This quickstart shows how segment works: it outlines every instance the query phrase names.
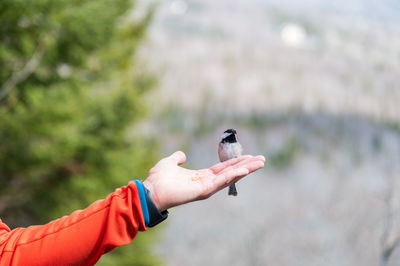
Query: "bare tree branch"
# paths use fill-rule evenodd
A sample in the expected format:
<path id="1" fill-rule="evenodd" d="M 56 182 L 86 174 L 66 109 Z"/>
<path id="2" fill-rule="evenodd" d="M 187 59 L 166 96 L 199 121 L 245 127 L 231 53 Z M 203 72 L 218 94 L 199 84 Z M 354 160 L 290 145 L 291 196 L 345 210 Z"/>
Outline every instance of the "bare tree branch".
<path id="1" fill-rule="evenodd" d="M 11 91 L 14 88 L 20 83 L 24 81 L 35 71 L 39 64 L 44 54 L 44 52 L 43 45 L 39 45 L 35 51 L 30 59 L 29 59 L 21 70 L 13 73 L 8 80 L 6 80 L 4 84 L 1 86 L 0 93 L 0 101 L 6 97 Z"/>
<path id="2" fill-rule="evenodd" d="M 393 236 L 393 231 L 395 220 L 395 207 L 393 203 L 395 199 L 395 178 L 393 175 L 391 178 L 391 182 L 389 182 L 389 186 L 387 194 L 385 198 L 386 209 L 386 213 L 384 219 L 383 230 L 380 241 L 381 243 L 380 266 L 388 266 L 390 258 L 394 250 L 399 246 L 400 242 L 400 235 Z"/>

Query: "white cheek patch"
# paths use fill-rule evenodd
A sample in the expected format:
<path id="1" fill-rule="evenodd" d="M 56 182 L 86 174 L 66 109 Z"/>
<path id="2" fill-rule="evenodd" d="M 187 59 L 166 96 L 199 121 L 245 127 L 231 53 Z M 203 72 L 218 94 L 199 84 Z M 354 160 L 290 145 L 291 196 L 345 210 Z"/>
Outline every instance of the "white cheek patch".
<path id="1" fill-rule="evenodd" d="M 223 139 L 229 136 L 230 135 L 232 134 L 230 133 L 224 133 L 221 137 L 221 139 Z"/>

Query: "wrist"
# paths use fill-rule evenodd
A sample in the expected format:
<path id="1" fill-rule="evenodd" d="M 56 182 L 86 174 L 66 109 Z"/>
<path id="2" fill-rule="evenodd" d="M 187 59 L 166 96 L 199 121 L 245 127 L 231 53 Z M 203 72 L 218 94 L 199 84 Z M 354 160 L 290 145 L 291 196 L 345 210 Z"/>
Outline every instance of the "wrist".
<path id="1" fill-rule="evenodd" d="M 147 227 L 153 227 L 158 224 L 165 220 L 168 216 L 168 212 L 166 209 L 162 211 L 159 208 L 155 203 L 153 199 L 150 190 L 147 188 L 153 188 L 153 186 L 148 182 L 142 182 L 138 180 L 133 180 L 135 181 L 138 188 L 139 194 L 143 215 L 144 220 Z"/>
<path id="2" fill-rule="evenodd" d="M 168 216 L 168 214 L 169 214 L 167 210 L 160 210 L 160 209 L 155 203 L 152 197 L 151 192 L 145 185 L 149 185 L 149 183 L 145 183 L 143 184 L 145 195 L 145 199 L 147 204 L 147 208 L 149 216 L 149 221 L 147 225 L 149 227 L 153 227 L 165 220 Z M 151 185 L 151 188 L 153 188 Z"/>
<path id="3" fill-rule="evenodd" d="M 142 182 L 145 188 L 146 186 L 147 190 L 149 190 L 150 195 L 152 200 L 154 204 L 160 212 L 164 211 L 168 208 L 163 208 L 159 201 L 159 199 L 155 192 L 154 193 L 154 188 L 151 182 L 150 182 L 146 180 Z"/>

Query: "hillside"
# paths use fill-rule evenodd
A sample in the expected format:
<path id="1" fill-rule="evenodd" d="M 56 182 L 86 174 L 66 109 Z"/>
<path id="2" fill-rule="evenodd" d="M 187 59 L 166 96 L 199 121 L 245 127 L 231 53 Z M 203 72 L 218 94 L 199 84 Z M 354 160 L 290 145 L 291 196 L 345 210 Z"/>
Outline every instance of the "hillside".
<path id="1" fill-rule="evenodd" d="M 207 202 L 195 203 L 172 210 L 159 251 L 171 265 L 395 265 L 400 258 L 400 246 L 387 253 L 399 237 L 400 119 L 400 6 L 396 1 L 357 0 L 328 2 L 319 0 L 289 1 L 256 0 L 222 1 L 179 1 L 160 2 L 146 44 L 139 54 L 152 63 L 144 68 L 154 69 L 160 74 L 159 89 L 151 97 L 154 104 L 152 119 L 140 127 L 149 134 L 158 134 L 166 154 L 181 148 L 188 154 L 188 167 L 203 168 L 217 162 L 216 145 L 223 130 L 229 127 L 236 128 L 246 153 L 264 154 L 268 161 L 265 169 L 238 183 L 239 196 L 231 199 L 223 191 Z"/>

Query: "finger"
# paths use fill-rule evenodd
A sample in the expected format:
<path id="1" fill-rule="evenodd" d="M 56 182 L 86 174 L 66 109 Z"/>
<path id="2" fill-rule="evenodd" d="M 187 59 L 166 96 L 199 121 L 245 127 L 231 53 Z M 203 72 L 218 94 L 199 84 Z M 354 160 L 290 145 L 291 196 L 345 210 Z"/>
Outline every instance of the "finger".
<path id="1" fill-rule="evenodd" d="M 232 169 L 217 176 L 215 183 L 217 188 L 221 189 L 227 186 L 232 180 L 246 176 L 249 172 L 250 171 L 246 168 L 235 168 L 237 169 Z"/>
<path id="2" fill-rule="evenodd" d="M 184 163 L 185 163 L 186 159 L 186 156 L 184 152 L 180 151 L 177 151 L 175 152 L 167 158 L 170 160 L 174 163 L 178 165 L 180 165 Z"/>
<path id="3" fill-rule="evenodd" d="M 250 155 L 245 155 L 243 156 L 242 156 L 225 161 L 220 163 L 216 164 L 213 166 L 209 168 L 214 174 L 217 174 L 224 169 L 228 167 L 238 163 L 242 161 L 253 157 Z"/>
<path id="4" fill-rule="evenodd" d="M 260 160 L 264 162 L 266 161 L 265 157 L 263 155 L 260 155 L 253 157 L 258 160 Z"/>
<path id="5" fill-rule="evenodd" d="M 223 178 L 225 178 L 226 185 L 237 182 L 245 176 L 264 167 L 264 162 L 259 160 L 254 160 L 256 161 L 248 161 L 246 162 L 242 165 L 238 167 L 231 167 L 223 171 L 217 176 L 217 180 L 218 180 L 222 177 Z M 243 173 L 245 174 L 241 174 L 241 171 L 245 172 Z M 219 181 L 217 182 L 221 182 L 223 181 Z"/>
<path id="6" fill-rule="evenodd" d="M 251 173 L 264 167 L 264 163 L 263 161 L 255 160 L 256 161 L 251 161 L 241 166 L 241 167 L 245 168 L 249 170 L 249 173 Z"/>
<path id="7" fill-rule="evenodd" d="M 264 163 L 261 164 L 260 162 L 255 162 L 250 165 L 250 166 L 245 169 L 247 169 L 249 170 L 248 174 L 249 174 L 258 170 L 264 167 Z M 228 184 L 229 185 L 237 182 L 241 179 L 247 175 L 242 175 L 244 176 L 238 176 L 233 178 Z"/>
<path id="8" fill-rule="evenodd" d="M 233 164 L 229 167 L 236 168 L 241 167 L 249 163 L 255 162 L 258 161 L 264 163 L 265 161 L 265 160 L 264 156 L 260 156 L 262 155 L 258 156 L 254 156 L 256 157 L 250 156 L 252 157 L 247 157 L 246 159 L 236 163 L 237 164 Z"/>
<path id="9" fill-rule="evenodd" d="M 228 186 L 231 184 L 238 182 L 238 181 L 247 175 L 264 167 L 264 162 L 262 161 L 252 161 L 238 168 L 232 169 L 226 172 L 222 173 L 226 179 L 225 180 L 225 185 Z"/>
<path id="10" fill-rule="evenodd" d="M 251 157 L 231 165 L 230 166 L 225 168 L 226 169 L 222 169 L 222 171 L 230 171 L 232 169 L 244 167 L 247 165 L 252 164 L 254 162 L 261 162 L 263 165 L 264 163 L 260 157 Z"/>

